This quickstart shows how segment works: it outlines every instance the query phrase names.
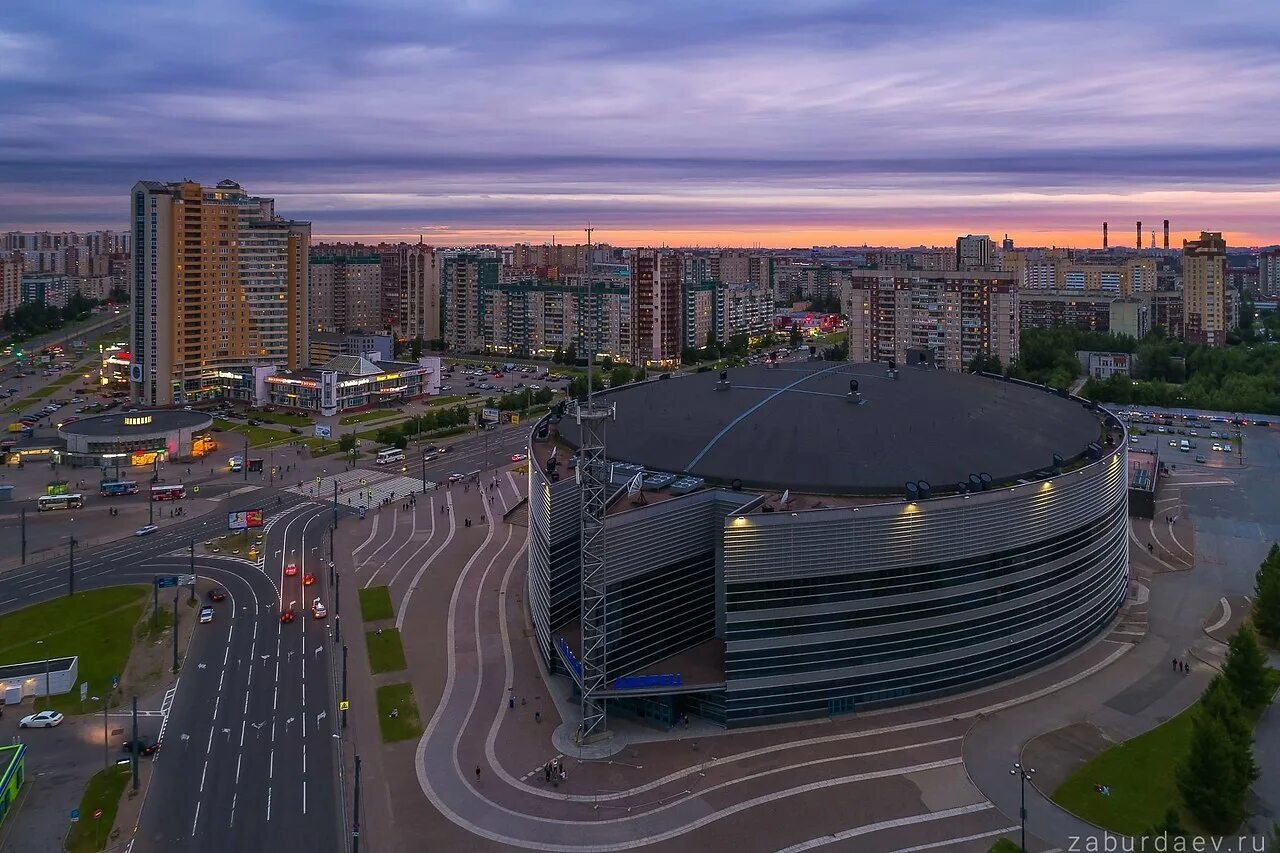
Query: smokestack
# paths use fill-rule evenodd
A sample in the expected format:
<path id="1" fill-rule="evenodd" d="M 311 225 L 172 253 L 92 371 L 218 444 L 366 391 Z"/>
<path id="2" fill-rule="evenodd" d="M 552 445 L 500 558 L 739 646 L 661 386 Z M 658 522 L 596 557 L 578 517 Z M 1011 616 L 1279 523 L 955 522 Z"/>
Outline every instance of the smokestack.
<path id="1" fill-rule="evenodd" d="M 1105 220 L 1102 224 L 1102 247 L 1104 250 L 1108 249 L 1108 224 Z"/>
<path id="2" fill-rule="evenodd" d="M 1163 248 L 1167 250 L 1170 248 L 1169 233 L 1169 220 L 1165 219 L 1163 222 Z"/>
<path id="3" fill-rule="evenodd" d="M 1138 249 L 1141 249 L 1143 240 L 1142 235 L 1142 222 L 1137 220 L 1136 227 L 1136 245 Z"/>

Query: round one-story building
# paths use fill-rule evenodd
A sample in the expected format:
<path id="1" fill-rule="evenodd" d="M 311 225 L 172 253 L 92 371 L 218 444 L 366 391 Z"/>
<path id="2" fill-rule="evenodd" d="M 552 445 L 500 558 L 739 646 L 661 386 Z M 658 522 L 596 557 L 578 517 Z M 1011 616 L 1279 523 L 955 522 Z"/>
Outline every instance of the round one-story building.
<path id="1" fill-rule="evenodd" d="M 883 364 L 815 363 L 733 369 L 726 384 L 712 373 L 650 381 L 601 394 L 600 401 L 616 404 L 616 419 L 607 424 L 610 494 L 607 515 L 606 685 L 609 710 L 670 724 L 687 712 L 733 727 L 830 716 L 971 689 L 1043 665 L 1079 647 L 1105 629 L 1125 599 L 1129 579 L 1125 426 L 1086 401 L 1024 383 L 915 367 L 888 370 Z M 579 682 L 581 648 L 578 489 L 571 466 L 579 432 L 571 414 L 540 420 L 530 437 L 528 602 L 539 648 L 550 669 Z M 628 489 L 640 473 L 643 490 Z"/>
<path id="2" fill-rule="evenodd" d="M 58 434 L 67 443 L 63 461 L 75 465 L 102 467 L 114 465 L 148 465 L 157 460 L 163 461 L 198 458 L 216 449 L 217 444 L 212 434 L 213 418 L 203 412 L 179 410 L 157 409 L 92 416 L 76 420 L 59 428 Z"/>

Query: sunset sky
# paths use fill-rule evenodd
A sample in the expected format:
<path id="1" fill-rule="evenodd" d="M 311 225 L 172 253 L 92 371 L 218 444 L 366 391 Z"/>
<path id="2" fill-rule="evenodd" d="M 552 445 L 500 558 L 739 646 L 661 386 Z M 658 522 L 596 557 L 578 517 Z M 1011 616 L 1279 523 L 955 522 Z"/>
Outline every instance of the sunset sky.
<path id="1" fill-rule="evenodd" d="M 1176 240 L 1202 230 L 1222 230 L 1234 246 L 1280 242 L 1280 5 L 1271 0 L 1135 2 L 734 0 L 730 2 L 304 0 L 46 0 L 12 4 L 0 20 L 0 228 L 126 228 L 126 192 L 136 179 L 236 179 L 254 194 L 274 196 L 282 214 L 312 221 L 316 239 L 424 238 L 435 245 L 579 239 L 588 220 L 609 244 L 780 246 L 949 243 L 961 233 L 1010 234 L 1018 245 L 1100 245 L 1100 222 L 1110 220 L 1113 244 L 1133 245 L 1135 219 L 1156 230 L 1168 217 Z"/>

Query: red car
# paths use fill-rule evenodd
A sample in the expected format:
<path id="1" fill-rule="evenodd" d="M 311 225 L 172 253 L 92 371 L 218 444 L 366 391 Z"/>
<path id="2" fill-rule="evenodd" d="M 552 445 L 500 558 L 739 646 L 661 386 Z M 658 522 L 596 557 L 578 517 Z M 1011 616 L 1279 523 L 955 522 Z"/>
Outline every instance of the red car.
<path id="1" fill-rule="evenodd" d="M 303 585 L 305 586 L 314 584 L 316 581 L 315 574 L 307 572 L 303 574 L 302 581 Z"/>
<path id="2" fill-rule="evenodd" d="M 284 577 L 292 577 L 298 575 L 298 568 L 296 564 L 290 563 L 284 568 Z"/>
<path id="3" fill-rule="evenodd" d="M 295 620 L 295 613 L 292 609 L 288 609 L 281 612 L 280 619 L 281 623 L 289 623 Z"/>
<path id="4" fill-rule="evenodd" d="M 226 596 L 225 592 L 218 588 L 210 590 L 208 594 L 209 601 L 220 602 L 225 600 Z"/>

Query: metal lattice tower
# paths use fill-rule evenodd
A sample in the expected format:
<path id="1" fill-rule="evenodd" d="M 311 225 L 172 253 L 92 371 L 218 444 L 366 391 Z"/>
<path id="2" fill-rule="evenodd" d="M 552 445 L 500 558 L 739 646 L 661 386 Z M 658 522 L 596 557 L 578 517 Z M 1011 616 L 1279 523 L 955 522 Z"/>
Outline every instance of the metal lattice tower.
<path id="1" fill-rule="evenodd" d="M 587 228 L 587 262 L 586 303 L 594 318 L 586 345 L 588 362 L 586 401 L 574 403 L 571 413 L 579 428 L 580 443 L 576 473 L 580 497 L 580 517 L 582 713 L 581 743 L 587 743 L 608 737 L 606 702 L 600 693 L 606 686 L 607 643 L 606 638 L 607 592 L 606 576 L 607 540 L 604 522 L 608 487 L 610 480 L 605 451 L 606 424 L 617 416 L 615 405 L 598 403 L 593 398 L 593 361 L 598 342 L 598 318 L 592 298 L 593 269 L 591 235 L 593 229 Z"/>

